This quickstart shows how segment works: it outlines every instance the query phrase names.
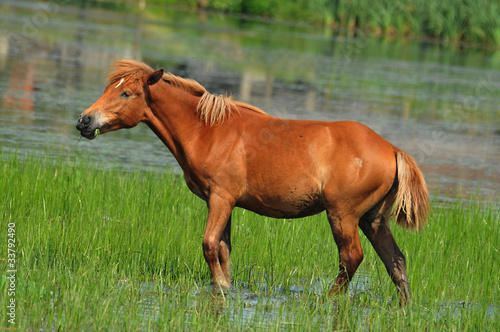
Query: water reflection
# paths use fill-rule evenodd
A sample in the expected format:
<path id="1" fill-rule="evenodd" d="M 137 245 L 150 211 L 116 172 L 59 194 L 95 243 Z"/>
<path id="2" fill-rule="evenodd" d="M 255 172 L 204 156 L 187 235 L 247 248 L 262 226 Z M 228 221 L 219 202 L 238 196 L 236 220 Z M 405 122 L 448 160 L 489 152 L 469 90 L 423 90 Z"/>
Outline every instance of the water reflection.
<path id="1" fill-rule="evenodd" d="M 500 183 L 500 77 L 500 53 L 492 50 L 460 49 L 411 41 L 389 41 L 369 39 L 362 36 L 355 38 L 327 36 L 307 26 L 278 25 L 271 22 L 216 15 L 174 11 L 169 9 L 151 8 L 127 12 L 112 11 L 87 7 L 62 6 L 58 2 L 43 4 L 23 2 L 2 2 L 0 17 L 0 143 L 3 149 L 15 148 L 19 151 L 33 151 L 49 145 L 65 154 L 74 151 L 105 166 L 120 163 L 125 169 L 150 168 L 163 170 L 165 163 L 175 166 L 175 162 L 161 143 L 145 126 L 109 134 L 100 141 L 79 141 L 74 125 L 77 115 L 99 97 L 105 85 L 105 74 L 110 63 L 120 58 L 135 58 L 182 76 L 196 79 L 214 93 L 232 92 L 239 99 L 261 107 L 273 115 L 291 118 L 329 120 L 355 120 L 367 124 L 393 143 L 416 157 L 426 175 L 431 190 L 466 196 L 478 194 L 485 199 L 498 200 Z"/>
<path id="2" fill-rule="evenodd" d="M 32 116 L 30 116 L 34 110 L 34 100 L 33 96 L 34 90 L 34 69 L 35 65 L 33 62 L 29 62 L 25 67 L 16 66 L 7 80 L 7 87 L 3 96 L 3 105 L 6 110 L 14 111 L 15 110 L 20 110 L 24 112 L 26 116 L 21 116 L 23 125 L 30 125 Z"/>

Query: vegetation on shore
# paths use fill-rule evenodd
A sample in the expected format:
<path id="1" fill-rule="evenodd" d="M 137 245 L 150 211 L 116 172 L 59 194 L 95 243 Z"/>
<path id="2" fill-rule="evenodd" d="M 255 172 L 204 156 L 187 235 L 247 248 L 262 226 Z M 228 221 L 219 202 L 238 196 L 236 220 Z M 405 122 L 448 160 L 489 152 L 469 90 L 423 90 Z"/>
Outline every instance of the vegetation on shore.
<path id="1" fill-rule="evenodd" d="M 302 0 L 298 1 L 266 0 L 151 0 L 151 3 L 164 3 L 180 5 L 188 5 L 192 7 L 203 7 L 219 11 L 268 17 L 279 20 L 313 23 L 338 32 L 346 31 L 355 31 L 380 36 L 404 36 L 433 38 L 449 42 L 464 42 L 500 46 L 500 2 L 492 0 L 448 0 L 444 1 L 422 0 L 399 0 L 395 1 L 387 0 L 372 2 L 364 0 Z"/>
<path id="2" fill-rule="evenodd" d="M 383 0 L 372 2 L 365 0 L 303 0 L 295 1 L 273 0 L 65 0 L 64 3 L 87 4 L 105 7 L 145 8 L 160 5 L 171 5 L 195 9 L 202 9 L 225 13 L 238 14 L 273 19 L 278 21 L 310 24 L 324 28 L 327 32 L 337 35 L 351 35 L 424 38 L 451 43 L 462 43 L 496 47 L 500 47 L 500 2 L 493 0 L 445 0 L 441 1 L 425 0 Z M 61 0 L 47 0 L 55 2 L 64 2 Z"/>
<path id="3" fill-rule="evenodd" d="M 495 268 L 499 265 L 500 231 L 497 205 L 475 202 L 433 203 L 433 212 L 428 226 L 420 233 L 412 233 L 393 226 L 394 236 L 407 258 L 413 301 L 404 311 L 398 305 L 397 294 L 381 262 L 366 239 L 361 235 L 365 258 L 348 295 L 330 301 L 326 296 L 337 271 L 338 254 L 324 214 L 292 221 L 269 219 L 237 208 L 233 216 L 233 249 L 232 260 L 233 290 L 222 296 L 213 296 L 209 291 L 210 274 L 202 255 L 201 242 L 205 226 L 206 208 L 204 203 L 187 190 L 181 175 L 151 171 L 124 172 L 117 169 L 102 169 L 74 156 L 64 160 L 29 156 L 24 158 L 12 152 L 0 152 L 0 208 L 4 249 L 6 245 L 7 224 L 16 223 L 16 304 L 17 330 L 215 330 L 373 330 L 499 330 L 499 295 L 500 276 Z M 0 327 L 12 328 L 7 321 L 8 281 L 3 274 L 0 278 Z M 8 270 L 6 250 L 1 251 L 0 264 L 2 271 Z"/>

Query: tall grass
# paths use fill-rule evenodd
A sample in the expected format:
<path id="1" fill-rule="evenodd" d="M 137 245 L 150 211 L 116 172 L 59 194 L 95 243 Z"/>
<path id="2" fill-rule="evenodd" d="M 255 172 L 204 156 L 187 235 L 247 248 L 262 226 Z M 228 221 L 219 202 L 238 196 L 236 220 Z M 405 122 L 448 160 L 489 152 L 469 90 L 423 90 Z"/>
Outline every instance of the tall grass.
<path id="1" fill-rule="evenodd" d="M 338 6 L 332 5 L 332 2 L 320 0 L 320 6 L 327 6 L 333 13 L 333 24 L 342 27 L 347 26 L 375 32 L 379 34 L 399 34 L 430 37 L 448 41 L 465 41 L 497 45 L 500 45 L 500 2 L 484 0 L 477 1 L 469 0 L 454 0 L 440 1 L 418 0 L 378 1 L 372 4 L 363 0 L 351 1 L 337 1 Z"/>
<path id="2" fill-rule="evenodd" d="M 348 295 L 329 301 L 326 296 L 337 272 L 338 255 L 324 214 L 293 221 L 269 219 L 237 208 L 233 215 L 233 250 L 232 259 L 233 291 L 215 298 L 209 293 L 210 274 L 202 255 L 201 242 L 204 231 L 206 214 L 206 205 L 188 191 L 182 178 L 169 172 L 105 170 L 74 157 L 63 160 L 42 159 L 34 157 L 19 158 L 16 154 L 2 152 L 0 167 L 0 196 L 1 230 L 5 236 L 7 223 L 17 223 L 17 329 L 22 330 L 268 330 L 355 330 L 388 329 L 395 330 L 450 329 L 499 330 L 498 321 L 500 232 L 498 206 L 479 202 L 443 204 L 436 201 L 429 225 L 420 233 L 410 233 L 393 226 L 396 239 L 407 258 L 413 302 L 405 311 L 399 308 L 395 288 L 369 243 L 362 237 L 365 259 Z M 0 327 L 13 327 L 7 322 L 6 307 L 8 301 L 6 277 L 2 275 L 0 281 Z M 0 261 L 2 271 L 7 270 L 5 239 Z"/>
<path id="3" fill-rule="evenodd" d="M 150 2 L 196 6 L 207 2 L 209 8 L 217 10 L 270 17 L 283 20 L 319 23 L 325 26 L 339 29 L 361 29 L 379 35 L 402 35 L 422 37 L 429 37 L 452 42 L 462 41 L 500 46 L 500 2 L 493 0 L 445 0 L 441 1 L 425 0 L 381 0 L 376 2 L 365 0 L 316 0 L 308 1 L 304 0 L 296 1 L 272 0 L 211 0 L 207 1 L 193 0 L 186 1 L 168 0 L 154 0 Z"/>

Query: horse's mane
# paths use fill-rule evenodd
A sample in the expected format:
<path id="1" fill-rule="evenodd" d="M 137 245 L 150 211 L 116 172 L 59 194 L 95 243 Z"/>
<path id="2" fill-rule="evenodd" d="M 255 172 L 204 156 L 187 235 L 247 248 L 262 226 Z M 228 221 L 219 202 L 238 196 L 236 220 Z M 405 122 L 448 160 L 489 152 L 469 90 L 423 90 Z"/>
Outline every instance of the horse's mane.
<path id="1" fill-rule="evenodd" d="M 234 101 L 231 96 L 223 95 L 215 95 L 211 94 L 200 84 L 196 80 L 182 78 L 170 73 L 164 73 L 163 80 L 167 83 L 173 86 L 187 91 L 196 96 L 200 96 L 201 98 L 195 112 L 196 112 L 203 123 L 210 126 L 221 124 L 230 118 L 235 112 L 239 113 L 238 108 L 244 108 L 258 113 L 267 114 L 258 108 L 249 104 L 238 101 Z M 133 77 L 136 82 L 143 76 L 154 72 L 154 69 L 145 63 L 129 60 L 121 60 L 114 63 L 108 76 L 108 83 L 112 84 L 124 78 Z"/>

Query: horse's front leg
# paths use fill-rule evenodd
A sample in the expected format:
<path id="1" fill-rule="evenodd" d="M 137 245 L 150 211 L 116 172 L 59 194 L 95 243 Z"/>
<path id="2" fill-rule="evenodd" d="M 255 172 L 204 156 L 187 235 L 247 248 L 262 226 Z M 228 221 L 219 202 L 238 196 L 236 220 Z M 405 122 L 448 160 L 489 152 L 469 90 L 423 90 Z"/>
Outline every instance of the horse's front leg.
<path id="1" fill-rule="evenodd" d="M 219 243 L 219 260 L 221 267 L 222 271 L 224 274 L 226 282 L 231 286 L 230 267 L 230 256 L 232 247 L 231 244 L 231 215 L 230 215 L 227 222 L 223 232 L 221 236 L 221 239 Z"/>
<path id="2" fill-rule="evenodd" d="M 205 232 L 203 240 L 203 250 L 205 259 L 208 264 L 212 274 L 214 290 L 224 290 L 231 287 L 231 283 L 229 271 L 230 267 L 229 260 L 229 254 L 231 249 L 230 238 L 230 217 L 234 205 L 227 200 L 213 193 L 208 201 L 208 218 Z"/>

